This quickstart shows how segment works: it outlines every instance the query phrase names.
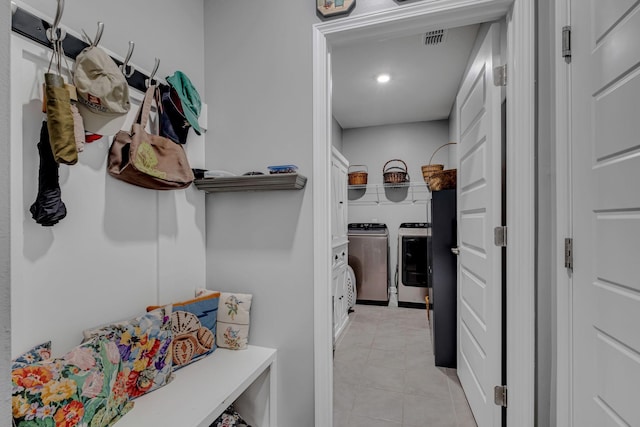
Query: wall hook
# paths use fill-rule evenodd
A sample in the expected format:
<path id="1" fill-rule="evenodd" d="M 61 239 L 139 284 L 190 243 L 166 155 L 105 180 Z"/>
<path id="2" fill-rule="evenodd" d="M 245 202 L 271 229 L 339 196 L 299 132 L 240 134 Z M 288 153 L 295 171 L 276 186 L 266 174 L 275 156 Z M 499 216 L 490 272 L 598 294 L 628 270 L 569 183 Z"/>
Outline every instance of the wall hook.
<path id="1" fill-rule="evenodd" d="M 85 31 L 86 30 L 82 29 L 82 34 L 85 39 L 90 45 L 90 46 L 94 47 L 98 46 L 99 43 L 101 39 L 104 29 L 104 23 L 99 21 L 97 24 L 97 30 L 94 39 L 91 39 Z"/>
<path id="2" fill-rule="evenodd" d="M 148 79 L 146 79 L 145 84 L 145 85 L 148 89 L 152 83 L 153 84 L 154 77 L 158 70 L 160 63 L 160 59 L 156 58 L 155 59 L 155 64 L 153 69 Z"/>
<path id="3" fill-rule="evenodd" d="M 46 35 L 48 39 L 52 44 L 58 41 L 62 41 L 66 36 L 66 32 L 63 28 L 59 28 L 59 24 L 61 20 L 64 9 L 64 0 L 57 0 L 57 5 L 56 14 L 52 26 L 46 30 Z"/>
<path id="4" fill-rule="evenodd" d="M 134 50 L 135 44 L 133 41 L 129 41 L 129 44 L 128 51 L 124 60 L 123 64 L 119 67 L 125 77 L 129 78 L 133 75 L 135 71 L 134 67 L 128 64 L 130 60 Z M 129 67 L 129 71 L 127 73 L 127 66 Z"/>

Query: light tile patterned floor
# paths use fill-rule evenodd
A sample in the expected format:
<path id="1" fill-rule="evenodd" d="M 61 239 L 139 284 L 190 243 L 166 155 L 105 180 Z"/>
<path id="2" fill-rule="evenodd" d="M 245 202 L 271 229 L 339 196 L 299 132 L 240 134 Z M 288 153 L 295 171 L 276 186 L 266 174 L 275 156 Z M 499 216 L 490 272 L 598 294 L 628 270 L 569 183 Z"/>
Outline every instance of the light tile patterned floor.
<path id="1" fill-rule="evenodd" d="M 350 322 L 337 343 L 334 360 L 334 427 L 477 427 L 454 369 L 435 367 L 430 334 L 425 310 L 362 305 L 356 305 L 354 313 L 350 313 Z"/>

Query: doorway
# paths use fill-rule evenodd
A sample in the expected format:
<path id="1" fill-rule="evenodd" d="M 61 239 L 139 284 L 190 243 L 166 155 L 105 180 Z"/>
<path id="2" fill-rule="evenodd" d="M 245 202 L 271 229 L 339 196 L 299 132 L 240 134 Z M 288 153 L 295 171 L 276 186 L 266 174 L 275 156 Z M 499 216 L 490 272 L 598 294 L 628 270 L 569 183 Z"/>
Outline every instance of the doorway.
<path id="1" fill-rule="evenodd" d="M 378 35 L 383 36 L 404 34 L 443 26 L 452 27 L 494 20 L 506 15 L 508 40 L 507 65 L 517 64 L 518 70 L 507 84 L 507 96 L 514 101 L 509 104 L 509 121 L 519 126 L 509 126 L 508 141 L 518 141 L 518 145 L 508 146 L 507 159 L 510 168 L 507 172 L 509 182 L 514 184 L 508 189 L 507 224 L 514 229 L 509 236 L 515 236 L 514 244 L 507 248 L 509 262 L 507 272 L 509 283 L 519 283 L 518 291 L 508 293 L 507 314 L 509 321 L 507 357 L 509 387 L 516 392 L 517 398 L 512 399 L 507 418 L 510 425 L 529 426 L 533 424 L 533 349 L 533 230 L 533 86 L 533 11 L 529 1 L 482 1 L 478 2 L 452 1 L 415 3 L 381 12 L 314 25 L 314 172 L 313 176 L 314 204 L 315 261 L 314 295 L 315 299 L 315 353 L 316 425 L 332 426 L 332 346 L 330 268 L 330 205 L 329 201 L 331 109 L 330 49 L 333 43 Z"/>
<path id="2" fill-rule="evenodd" d="M 421 341 L 420 332 L 428 337 L 430 330 L 424 315 L 422 330 L 406 336 L 412 326 L 403 326 L 403 310 L 382 310 L 385 320 L 373 328 L 362 328 L 357 307 L 353 326 L 337 348 L 334 372 L 341 373 L 334 383 L 341 396 L 333 401 L 346 413 L 342 400 L 351 401 L 348 391 L 357 395 L 351 417 L 361 420 L 366 404 L 363 394 L 383 389 L 390 393 L 378 397 L 379 407 L 389 406 L 378 415 L 410 415 L 416 409 L 407 404 L 417 395 L 449 394 L 449 389 L 436 386 L 448 378 L 443 368 L 458 368 L 449 372 L 457 383 L 459 375 L 480 426 L 493 426 L 500 417 L 500 408 L 493 404 L 493 386 L 501 384 L 502 346 L 501 285 L 501 249 L 493 245 L 492 225 L 501 225 L 501 128 L 501 88 L 493 84 L 493 68 L 499 61 L 503 24 L 486 23 L 402 36 L 333 45 L 332 53 L 333 118 L 343 128 L 341 141 L 342 153 L 350 162 L 367 165 L 372 171 L 367 188 L 352 191 L 366 193 L 357 199 L 349 198 L 349 223 L 381 222 L 388 226 L 390 251 L 391 290 L 395 284 L 393 272 L 396 272 L 398 305 L 405 306 L 410 299 L 400 279 L 398 247 L 401 225 L 433 222 L 433 233 L 438 243 L 434 249 L 434 298 L 438 288 L 434 309 L 433 346 L 422 345 L 424 353 L 434 355 L 436 360 L 424 360 L 422 365 L 398 358 L 387 366 L 378 366 L 379 353 L 388 349 L 388 326 L 395 325 L 395 351 L 401 354 Z M 429 162 L 445 164 L 447 169 L 462 165 L 459 176 L 459 217 L 456 228 L 455 190 L 431 193 L 416 170 L 438 151 L 442 154 Z M 388 193 L 398 188 L 383 185 L 380 172 L 388 158 L 398 157 L 408 172 L 404 186 L 406 199 L 392 200 Z M 455 292 L 456 258 L 450 249 L 460 246 L 460 292 Z M 444 401 L 438 406 L 451 417 L 464 408 Z M 429 373 L 422 382 L 433 385 L 432 389 L 416 391 L 411 381 Z M 356 274 L 359 298 L 365 298 L 365 289 L 373 282 L 359 280 L 365 276 Z M 460 162 L 440 149 L 457 140 L 457 150 Z M 379 84 L 373 77 L 385 70 L 390 80 Z M 352 355 L 361 349 L 357 363 L 345 359 L 345 353 Z M 410 300 L 414 304 L 425 303 L 426 292 Z M 460 239 L 443 237 L 458 228 Z M 391 404 L 392 396 L 403 401 L 405 405 Z M 441 36 L 435 45 L 431 39 L 433 32 Z M 334 421 L 344 421 L 344 415 L 337 412 Z M 387 297 L 386 280 L 382 292 Z M 460 315 L 456 317 L 456 307 L 460 307 Z M 357 325 L 361 335 L 354 334 Z M 366 194 L 378 194 L 378 199 Z"/>

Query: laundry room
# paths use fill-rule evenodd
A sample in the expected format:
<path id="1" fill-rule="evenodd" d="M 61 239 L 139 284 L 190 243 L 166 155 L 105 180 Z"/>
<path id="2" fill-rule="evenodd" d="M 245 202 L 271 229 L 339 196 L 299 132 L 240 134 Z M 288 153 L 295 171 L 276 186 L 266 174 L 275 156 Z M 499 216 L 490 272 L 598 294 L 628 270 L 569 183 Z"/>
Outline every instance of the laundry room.
<path id="1" fill-rule="evenodd" d="M 402 287 L 402 278 L 407 276 L 407 270 L 401 272 L 404 235 L 416 236 L 410 241 L 419 241 L 418 236 L 431 234 L 432 192 L 424 174 L 432 167 L 439 167 L 453 175 L 456 163 L 455 120 L 449 120 L 460 84 L 480 26 L 472 25 L 383 39 L 361 40 L 336 46 L 332 53 L 333 114 L 332 145 L 348 160 L 348 214 L 349 234 L 358 233 L 357 228 L 378 225 L 388 233 L 387 282 L 376 286 L 380 289 L 371 290 L 366 287 L 372 280 L 362 280 L 368 272 L 352 251 L 353 241 L 350 237 L 349 264 L 354 271 L 358 288 L 365 286 L 357 299 L 362 303 L 424 308 L 427 283 L 426 277 L 419 283 L 414 280 L 410 286 L 426 288 L 421 290 Z M 405 252 L 405 257 L 421 258 L 425 260 L 408 269 L 426 268 L 427 246 L 425 242 L 422 248 L 414 247 L 415 254 Z M 455 181 L 446 188 L 455 188 Z"/>
<path id="2" fill-rule="evenodd" d="M 371 170 L 368 174 L 368 184 L 363 188 L 357 185 L 350 186 L 348 190 L 348 221 L 352 229 L 359 224 L 385 224 L 388 232 L 388 275 L 391 289 L 396 288 L 402 272 L 397 270 L 398 262 L 398 243 L 402 225 L 416 228 L 427 227 L 431 220 L 431 195 L 422 176 L 421 165 L 426 164 L 432 153 L 448 141 L 449 133 L 448 120 L 404 123 L 343 130 L 343 155 L 352 162 L 370 166 Z M 383 168 L 385 164 L 387 169 L 398 167 L 399 174 L 403 175 L 406 168 L 406 178 L 409 182 L 402 185 L 384 183 Z M 446 146 L 433 157 L 433 161 L 449 169 L 448 146 Z M 403 303 L 424 304 L 424 299 L 409 298 L 402 299 L 402 295 L 395 295 L 397 302 Z M 395 296 L 391 294 L 373 300 L 387 302 Z M 350 264 L 358 262 L 350 249 Z M 361 301 L 372 301 L 362 293 Z M 358 270 L 357 277 L 363 273 Z M 386 163 L 391 159 L 399 159 Z M 423 230 L 428 233 L 428 227 Z M 355 170 L 353 166 L 349 170 Z"/>
<path id="3" fill-rule="evenodd" d="M 340 289 L 339 266 L 334 268 L 334 425 L 373 418 L 427 425 L 452 425 L 476 427 L 475 421 L 458 376 L 457 293 L 458 234 L 456 204 L 460 103 L 467 105 L 468 98 L 479 99 L 461 92 L 481 42 L 489 31 L 489 25 L 471 25 L 392 36 L 364 38 L 334 43 L 331 53 L 332 113 L 332 182 L 335 199 L 334 220 L 344 217 L 347 240 L 333 239 L 334 267 L 346 257 L 347 268 L 344 290 Z M 384 400 L 397 399 L 398 406 L 375 407 L 367 403 L 381 397 L 380 393 L 386 393 Z M 480 122 L 481 112 L 470 122 L 465 110 L 465 126 Z M 336 163 L 347 169 L 341 185 Z M 425 406 L 421 395 L 438 398 Z M 343 295 L 347 300 L 348 315 L 340 314 L 345 307 Z"/>

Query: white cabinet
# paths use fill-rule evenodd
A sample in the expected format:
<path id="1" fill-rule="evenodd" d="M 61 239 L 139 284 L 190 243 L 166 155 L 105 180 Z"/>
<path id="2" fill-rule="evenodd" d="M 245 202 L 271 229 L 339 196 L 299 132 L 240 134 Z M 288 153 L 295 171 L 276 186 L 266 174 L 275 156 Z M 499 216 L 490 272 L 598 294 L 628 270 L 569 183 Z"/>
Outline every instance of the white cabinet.
<path id="1" fill-rule="evenodd" d="M 332 185 L 331 189 L 332 199 L 332 240 L 334 244 L 339 243 L 346 242 L 347 238 L 347 179 L 348 161 L 333 147 L 331 165 L 331 179 Z"/>
<path id="2" fill-rule="evenodd" d="M 331 192 L 332 214 L 331 218 L 332 240 L 332 284 L 334 342 L 344 329 L 348 320 L 348 308 L 347 288 L 348 242 L 347 231 L 348 227 L 347 208 L 347 181 L 348 161 L 333 147 L 331 163 Z"/>
<path id="3" fill-rule="evenodd" d="M 344 329 L 348 320 L 348 302 L 346 285 L 347 283 L 347 245 L 343 244 L 333 249 L 332 278 L 333 316 L 334 338 L 337 338 Z"/>

